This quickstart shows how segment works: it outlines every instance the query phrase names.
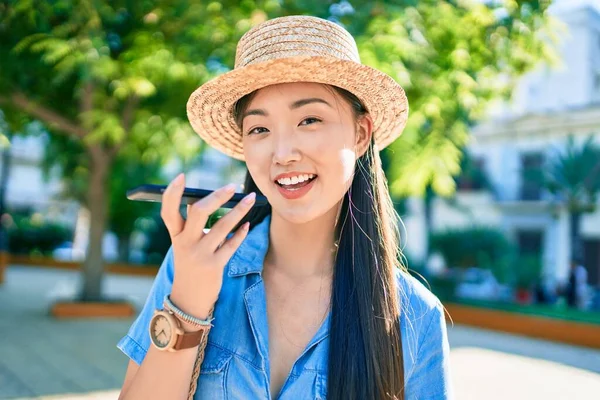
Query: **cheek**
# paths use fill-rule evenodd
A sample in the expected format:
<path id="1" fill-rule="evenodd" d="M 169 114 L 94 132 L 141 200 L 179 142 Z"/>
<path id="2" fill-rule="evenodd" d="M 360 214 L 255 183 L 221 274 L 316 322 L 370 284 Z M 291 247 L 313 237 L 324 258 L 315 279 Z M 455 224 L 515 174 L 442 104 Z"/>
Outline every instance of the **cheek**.
<path id="1" fill-rule="evenodd" d="M 348 190 L 352 183 L 355 167 L 355 154 L 353 150 L 349 149 L 338 150 L 330 155 L 322 165 L 321 177 L 323 177 L 322 183 L 326 191 L 336 197 L 342 196 Z"/>
<path id="2" fill-rule="evenodd" d="M 331 191 L 337 195 L 341 193 L 345 193 L 350 186 L 353 178 L 356 160 L 356 154 L 353 148 L 347 143 L 339 139 L 330 139 L 323 141 L 315 141 L 316 145 L 312 145 L 306 152 L 315 163 L 316 170 L 323 179 L 321 181 L 326 191 Z"/>
<path id="3" fill-rule="evenodd" d="M 348 180 L 351 180 L 354 172 L 356 157 L 353 144 L 353 137 L 349 134 L 350 128 L 341 125 L 341 127 L 327 134 L 327 139 L 320 140 L 315 150 L 320 156 L 319 158 L 332 166 L 332 171 L 336 171 L 335 176 L 343 183 L 347 183 Z"/>
<path id="4" fill-rule="evenodd" d="M 264 192 L 265 186 L 268 182 L 271 173 L 270 168 L 269 159 L 261 154 L 259 147 L 252 148 L 252 146 L 244 147 L 244 156 L 247 167 L 253 179 L 260 190 Z"/>

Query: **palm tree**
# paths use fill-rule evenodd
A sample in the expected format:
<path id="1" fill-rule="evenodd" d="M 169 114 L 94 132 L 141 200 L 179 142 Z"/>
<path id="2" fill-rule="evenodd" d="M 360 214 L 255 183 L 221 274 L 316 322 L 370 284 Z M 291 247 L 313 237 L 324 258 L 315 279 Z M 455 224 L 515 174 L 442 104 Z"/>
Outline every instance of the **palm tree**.
<path id="1" fill-rule="evenodd" d="M 543 185 L 569 212 L 570 226 L 571 258 L 583 259 L 584 251 L 580 234 L 581 218 L 583 214 L 595 212 L 597 205 L 597 197 L 600 192 L 600 147 L 594 143 L 594 136 L 591 135 L 578 147 L 572 134 L 567 139 L 565 150 L 557 153 L 555 157 L 551 158 L 547 167 L 541 174 Z"/>

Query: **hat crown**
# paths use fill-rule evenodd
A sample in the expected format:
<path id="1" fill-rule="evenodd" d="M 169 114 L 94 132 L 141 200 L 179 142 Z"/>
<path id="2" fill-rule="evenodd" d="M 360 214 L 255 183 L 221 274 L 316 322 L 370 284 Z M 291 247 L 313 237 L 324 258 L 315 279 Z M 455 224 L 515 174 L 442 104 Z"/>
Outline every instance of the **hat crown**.
<path id="1" fill-rule="evenodd" d="M 360 63 L 360 59 L 356 43 L 351 34 L 338 24 L 321 18 L 309 16 L 287 16 L 269 20 L 254 27 L 245 33 L 238 43 L 236 50 L 235 69 L 275 59 L 281 59 L 299 56 L 305 56 L 328 57 Z"/>

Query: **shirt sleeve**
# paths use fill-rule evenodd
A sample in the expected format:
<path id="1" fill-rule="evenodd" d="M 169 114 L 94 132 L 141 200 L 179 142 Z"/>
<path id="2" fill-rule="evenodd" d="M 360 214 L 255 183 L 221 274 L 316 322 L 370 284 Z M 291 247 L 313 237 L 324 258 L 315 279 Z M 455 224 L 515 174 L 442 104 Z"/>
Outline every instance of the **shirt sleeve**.
<path id="1" fill-rule="evenodd" d="M 127 334 L 118 342 L 117 347 L 140 366 L 150 346 L 149 323 L 154 313 L 155 309 L 159 309 L 163 308 L 163 302 L 165 295 L 171 292 L 174 274 L 173 252 L 173 248 L 170 247 L 161 265 L 155 278 L 149 294 L 141 311 L 131 326 Z"/>
<path id="2" fill-rule="evenodd" d="M 454 395 L 450 372 L 450 351 L 443 305 L 438 300 L 435 307 L 429 310 L 430 320 L 424 324 L 425 328 L 421 336 L 414 370 L 406 387 L 406 400 L 454 400 Z"/>

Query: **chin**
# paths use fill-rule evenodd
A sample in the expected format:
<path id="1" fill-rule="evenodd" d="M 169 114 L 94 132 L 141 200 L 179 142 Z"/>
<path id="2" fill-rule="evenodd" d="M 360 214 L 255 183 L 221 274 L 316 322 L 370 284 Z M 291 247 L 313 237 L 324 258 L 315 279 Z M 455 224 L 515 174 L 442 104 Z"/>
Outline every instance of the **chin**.
<path id="1" fill-rule="evenodd" d="M 291 223 L 301 225 L 310 222 L 315 219 L 319 217 L 319 213 L 315 212 L 314 210 L 310 210 L 304 207 L 298 207 L 296 208 L 288 206 L 282 206 L 278 207 L 273 204 L 273 213 L 275 213 L 283 219 Z"/>

